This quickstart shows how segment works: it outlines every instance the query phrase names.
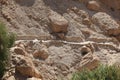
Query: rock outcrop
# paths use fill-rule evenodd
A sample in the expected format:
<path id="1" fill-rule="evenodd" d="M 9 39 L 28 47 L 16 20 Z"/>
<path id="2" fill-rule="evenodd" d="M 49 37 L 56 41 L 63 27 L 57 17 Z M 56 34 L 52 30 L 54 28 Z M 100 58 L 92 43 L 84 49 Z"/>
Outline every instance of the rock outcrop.
<path id="1" fill-rule="evenodd" d="M 81 62 L 80 63 L 78 68 L 77 69 L 81 71 L 83 69 L 87 69 L 92 70 L 98 67 L 100 63 L 100 61 L 98 57 L 94 55 L 88 53 L 88 54 L 83 57 Z"/>
<path id="2" fill-rule="evenodd" d="M 120 2 L 119 0 L 100 0 L 100 1 L 109 7 L 114 9 L 119 10 L 120 8 L 120 4 L 119 6 Z"/>
<path id="3" fill-rule="evenodd" d="M 97 25 L 97 27 L 98 25 L 101 30 L 102 32 L 103 30 L 103 33 L 110 35 L 115 35 L 113 36 L 118 35 L 120 34 L 120 26 L 115 20 L 111 18 L 112 17 L 107 14 L 103 12 L 99 12 L 95 14 L 94 14 L 92 18 L 93 23 Z"/>
<path id="4" fill-rule="evenodd" d="M 17 62 L 16 68 L 15 66 L 17 73 L 18 71 L 21 75 L 25 76 L 30 77 L 42 78 L 42 77 L 39 72 L 35 67 L 31 59 L 27 57 L 20 56 L 19 58 L 21 59 Z"/>
<path id="5" fill-rule="evenodd" d="M 65 18 L 61 16 L 61 15 L 54 12 L 50 14 L 49 17 L 50 22 L 52 31 L 57 33 L 62 32 L 66 33 L 67 32 L 68 22 Z"/>
<path id="6" fill-rule="evenodd" d="M 81 48 L 81 53 L 83 57 L 82 58 L 81 62 L 77 65 L 77 69 L 81 71 L 83 69 L 87 69 L 92 70 L 98 67 L 100 63 L 100 59 L 95 55 L 93 51 L 93 47 L 82 46 L 84 47 Z M 92 46 L 92 45 L 91 44 L 91 46 Z"/>

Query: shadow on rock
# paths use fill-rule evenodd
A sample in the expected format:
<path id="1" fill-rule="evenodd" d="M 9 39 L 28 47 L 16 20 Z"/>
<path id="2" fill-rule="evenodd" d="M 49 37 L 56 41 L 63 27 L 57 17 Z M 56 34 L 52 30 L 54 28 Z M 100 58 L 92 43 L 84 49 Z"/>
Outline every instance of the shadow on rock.
<path id="1" fill-rule="evenodd" d="M 15 0 L 16 2 L 17 3 L 22 6 L 27 6 L 28 7 L 32 6 L 35 2 L 35 0 Z"/>
<path id="2" fill-rule="evenodd" d="M 56 12 L 58 12 L 60 14 L 66 13 L 67 9 L 74 7 L 80 8 L 80 6 L 79 2 L 71 0 L 43 0 L 46 5 L 50 7 L 50 8 Z"/>

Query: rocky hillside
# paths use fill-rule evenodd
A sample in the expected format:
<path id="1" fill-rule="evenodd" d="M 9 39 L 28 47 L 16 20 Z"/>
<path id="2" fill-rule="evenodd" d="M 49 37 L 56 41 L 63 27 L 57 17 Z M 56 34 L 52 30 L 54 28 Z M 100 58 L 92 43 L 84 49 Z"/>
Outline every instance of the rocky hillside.
<path id="1" fill-rule="evenodd" d="M 9 71 L 4 75 L 3 80 L 70 80 L 73 73 L 81 70 L 85 68 L 92 70 L 98 67 L 99 63 L 111 65 L 115 64 L 115 65 L 119 66 L 120 64 L 119 60 L 120 60 L 120 32 L 120 1 L 118 0 L 0 0 L 0 21 L 5 23 L 9 32 L 13 32 L 17 35 L 17 39 L 13 47 L 10 49 L 11 53 L 11 67 Z"/>

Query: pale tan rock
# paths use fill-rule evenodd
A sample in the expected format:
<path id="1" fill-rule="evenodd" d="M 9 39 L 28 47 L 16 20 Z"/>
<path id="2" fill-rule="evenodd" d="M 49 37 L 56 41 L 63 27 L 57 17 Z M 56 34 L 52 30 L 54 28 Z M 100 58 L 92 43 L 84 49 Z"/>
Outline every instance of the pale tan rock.
<path id="1" fill-rule="evenodd" d="M 104 33 L 110 35 L 116 35 L 120 34 L 120 27 L 118 23 L 112 18 L 110 18 L 112 17 L 107 14 L 103 12 L 99 12 L 97 13 L 92 16 L 92 20 L 94 23 L 95 24 L 98 26 L 99 26 L 99 27 L 103 32 Z"/>
<path id="2" fill-rule="evenodd" d="M 94 11 L 99 11 L 100 9 L 100 4 L 96 1 L 89 1 L 87 5 L 87 8 Z"/>
<path id="3" fill-rule="evenodd" d="M 85 11 L 77 8 L 76 7 L 72 7 L 74 8 L 68 9 L 69 16 L 70 15 L 72 18 L 73 19 L 76 21 L 81 21 L 81 19 L 88 18 L 89 18 L 89 16 L 88 12 Z M 72 21 L 71 18 L 70 21 Z M 68 18 L 68 20 L 69 20 L 69 19 Z"/>
<path id="4" fill-rule="evenodd" d="M 7 80 L 16 80 L 14 76 L 10 76 Z"/>
<path id="5" fill-rule="evenodd" d="M 21 74 L 21 75 L 29 77 L 28 76 L 39 78 L 42 78 L 41 74 L 39 72 L 35 67 L 31 59 L 32 58 L 21 56 L 20 55 L 19 60 L 15 68 L 17 69 L 15 70 Z"/>
<path id="6" fill-rule="evenodd" d="M 83 24 L 90 26 L 92 24 L 89 18 L 84 18 L 82 22 L 83 22 Z"/>
<path id="7" fill-rule="evenodd" d="M 68 22 L 65 18 L 61 16 L 61 15 L 54 12 L 53 14 L 52 12 L 49 16 L 50 24 L 51 24 L 51 28 L 53 32 L 67 32 Z"/>
<path id="8" fill-rule="evenodd" d="M 33 78 L 27 78 L 27 80 L 42 80 L 42 79 L 31 77 Z"/>
<path id="9" fill-rule="evenodd" d="M 119 62 L 120 58 L 120 54 L 116 55 L 117 54 L 113 54 L 108 56 L 112 57 L 113 58 L 109 61 L 108 65 L 114 65 L 120 68 L 120 60 Z"/>
<path id="10" fill-rule="evenodd" d="M 15 80 L 15 76 L 11 74 L 14 74 L 9 71 L 7 72 L 5 72 L 1 80 Z"/>
<path id="11" fill-rule="evenodd" d="M 92 44 L 88 44 L 88 45 L 83 46 L 81 49 L 82 58 L 80 63 L 77 65 L 77 69 L 81 71 L 82 69 L 86 69 L 86 68 L 90 70 L 91 70 L 99 66 L 100 59 L 95 55 L 93 49 L 94 49 Z"/>
<path id="12" fill-rule="evenodd" d="M 83 57 L 81 62 L 80 63 L 78 68 L 77 69 L 81 71 L 81 70 L 86 69 L 92 70 L 98 67 L 100 63 L 100 59 L 95 55 L 91 54 L 93 53 L 89 53 Z"/>
<path id="13" fill-rule="evenodd" d="M 87 12 L 83 10 L 79 10 L 77 14 L 84 19 L 85 18 L 89 18 L 89 16 L 88 12 Z"/>
<path id="14" fill-rule="evenodd" d="M 19 41 L 15 41 L 15 46 L 18 47 L 23 48 L 21 49 L 25 50 L 25 43 L 18 40 Z"/>
<path id="15" fill-rule="evenodd" d="M 95 33 L 94 31 L 88 28 L 81 28 L 81 32 L 83 33 L 86 38 L 87 38 L 91 35 Z"/>

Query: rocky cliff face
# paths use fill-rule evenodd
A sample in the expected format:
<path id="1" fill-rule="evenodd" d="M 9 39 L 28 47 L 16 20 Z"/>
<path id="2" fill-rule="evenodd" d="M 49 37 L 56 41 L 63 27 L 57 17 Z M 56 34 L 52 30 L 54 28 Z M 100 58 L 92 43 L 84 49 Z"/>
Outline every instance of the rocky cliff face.
<path id="1" fill-rule="evenodd" d="M 100 1 L 109 7 L 115 9 L 115 10 L 119 10 L 120 8 L 120 4 L 119 6 L 120 2 L 119 0 L 100 0 Z"/>
<path id="2" fill-rule="evenodd" d="M 4 79 L 7 80 L 44 80 L 70 80 L 74 72 L 82 70 L 84 67 L 92 70 L 97 67 L 99 63 L 111 65 L 115 64 L 119 66 L 120 65 L 119 60 L 120 54 L 120 47 L 119 43 L 120 39 L 119 34 L 120 36 L 120 32 L 119 1 L 117 0 L 80 0 L 26 0 L 0 0 L 0 20 L 5 23 L 9 31 L 9 32 L 13 32 L 17 34 L 17 39 L 14 46 L 11 49 L 11 62 L 12 68 L 5 74 Z"/>

